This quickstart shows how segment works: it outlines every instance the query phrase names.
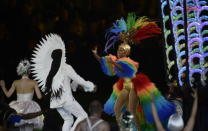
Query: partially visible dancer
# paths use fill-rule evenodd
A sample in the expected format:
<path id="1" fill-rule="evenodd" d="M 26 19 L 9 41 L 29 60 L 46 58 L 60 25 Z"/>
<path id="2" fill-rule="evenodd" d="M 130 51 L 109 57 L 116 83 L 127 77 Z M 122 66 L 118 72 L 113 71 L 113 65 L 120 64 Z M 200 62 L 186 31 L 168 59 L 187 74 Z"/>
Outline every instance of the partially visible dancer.
<path id="1" fill-rule="evenodd" d="M 192 131 L 194 127 L 197 110 L 198 102 L 198 91 L 196 87 L 196 89 L 192 88 L 193 93 L 192 95 L 194 99 L 193 105 L 192 108 L 191 114 L 188 121 L 187 122 L 186 126 L 184 126 L 184 122 L 182 118 L 181 109 L 177 109 L 175 114 L 171 115 L 168 121 L 168 123 L 167 127 L 169 131 Z M 153 117 L 156 125 L 157 130 L 160 131 L 166 131 L 166 130 L 162 125 L 160 119 L 158 117 L 157 110 L 154 103 L 154 96 L 152 93 L 152 98 L 151 102 L 152 108 Z"/>
<path id="2" fill-rule="evenodd" d="M 105 121 L 101 118 L 103 110 L 102 106 L 100 102 L 96 100 L 92 101 L 89 105 L 89 112 L 90 114 L 88 118 L 83 121 L 79 123 L 76 129 L 76 131 L 110 131 L 110 127 L 108 123 L 108 122 Z"/>
<path id="3" fill-rule="evenodd" d="M 85 92 L 91 92 L 95 90 L 95 86 L 91 81 L 86 81 L 76 73 L 72 66 L 66 63 L 65 50 L 65 45 L 60 36 L 55 34 L 51 34 L 47 36 L 45 40 L 44 38 L 42 43 L 35 48 L 34 53 L 32 60 L 34 62 L 33 67 L 34 75 L 40 84 L 41 88 L 45 95 L 45 102 L 46 108 L 57 109 L 64 121 L 63 128 L 62 126 L 62 131 L 74 131 L 78 123 L 83 120 L 88 116 L 81 106 L 74 98 L 72 94 L 72 88 L 75 92 L 79 84 L 83 88 Z M 77 117 L 76 118 L 75 123 L 73 116 Z"/>
<path id="4" fill-rule="evenodd" d="M 30 70 L 30 62 L 27 60 L 21 60 L 17 67 L 17 71 L 18 75 L 21 75 L 21 79 L 17 80 L 15 80 L 12 84 L 11 89 L 10 87 L 9 92 L 5 86 L 5 84 L 4 80 L 2 80 L 0 81 L 0 85 L 4 93 L 7 97 L 10 97 L 16 90 L 17 96 L 17 100 L 15 101 L 13 101 L 8 105 L 12 108 L 19 114 L 26 114 L 31 113 L 40 112 L 41 110 L 40 106 L 36 102 L 31 99 L 33 99 L 34 91 L 37 96 L 38 99 L 41 99 L 42 97 L 41 93 L 38 87 L 37 82 L 29 78 Z M 22 120 L 19 122 L 14 125 L 20 128 L 20 131 L 31 131 L 35 128 L 42 128 L 43 124 L 43 121 L 41 117 L 39 117 L 41 116 L 26 120 Z"/>

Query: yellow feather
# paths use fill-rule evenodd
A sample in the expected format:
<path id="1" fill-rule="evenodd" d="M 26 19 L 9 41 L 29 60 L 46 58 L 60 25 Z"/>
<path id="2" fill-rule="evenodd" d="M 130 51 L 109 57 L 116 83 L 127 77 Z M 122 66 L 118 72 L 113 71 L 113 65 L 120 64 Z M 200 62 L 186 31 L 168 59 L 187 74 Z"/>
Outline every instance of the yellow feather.
<path id="1" fill-rule="evenodd" d="M 145 16 L 141 17 L 136 20 L 135 26 L 134 24 L 133 28 L 137 29 L 142 27 L 150 23 L 150 19 Z"/>

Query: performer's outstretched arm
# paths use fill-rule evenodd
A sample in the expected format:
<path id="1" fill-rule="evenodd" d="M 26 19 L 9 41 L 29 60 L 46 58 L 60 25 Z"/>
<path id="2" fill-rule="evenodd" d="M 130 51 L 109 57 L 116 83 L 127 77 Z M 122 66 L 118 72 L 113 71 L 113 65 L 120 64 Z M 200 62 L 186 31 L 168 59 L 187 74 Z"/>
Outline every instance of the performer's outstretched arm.
<path id="1" fill-rule="evenodd" d="M 78 84 L 84 87 L 84 89 L 86 92 L 89 91 L 93 91 L 95 86 L 92 82 L 88 81 L 85 81 L 82 77 L 77 74 L 73 68 L 69 65 L 66 66 L 67 70 L 68 76 Z"/>
<path id="2" fill-rule="evenodd" d="M 98 61 L 100 62 L 101 57 L 98 55 L 97 51 L 97 47 L 93 48 L 95 49 L 92 49 L 93 54 Z"/>
<path id="3" fill-rule="evenodd" d="M 101 57 L 98 55 L 97 51 L 97 47 L 95 47 L 92 51 L 94 56 L 95 56 L 96 59 L 100 62 L 101 61 Z M 122 69 L 121 65 L 120 65 L 111 59 L 109 59 L 109 62 L 114 65 L 120 70 L 122 70 Z"/>
<path id="4" fill-rule="evenodd" d="M 196 89 L 192 88 L 193 94 L 192 95 L 194 99 L 193 106 L 192 107 L 192 111 L 189 119 L 186 126 L 185 125 L 184 131 L 192 131 L 194 127 L 196 114 L 197 113 L 198 99 L 198 91 L 196 87 Z"/>
<path id="5" fill-rule="evenodd" d="M 155 105 L 153 101 L 153 96 L 150 97 L 152 97 L 151 100 L 152 112 L 155 123 L 156 127 L 158 131 L 165 131 L 165 129 L 164 129 L 160 120 L 158 116 L 157 111 Z M 152 93 L 151 95 L 153 95 Z"/>
<path id="6" fill-rule="evenodd" d="M 12 85 L 12 86 L 9 90 L 8 92 L 7 89 L 6 89 L 4 80 L 1 80 L 0 83 L 0 85 L 4 93 L 8 98 L 14 93 L 15 89 L 15 80 Z"/>

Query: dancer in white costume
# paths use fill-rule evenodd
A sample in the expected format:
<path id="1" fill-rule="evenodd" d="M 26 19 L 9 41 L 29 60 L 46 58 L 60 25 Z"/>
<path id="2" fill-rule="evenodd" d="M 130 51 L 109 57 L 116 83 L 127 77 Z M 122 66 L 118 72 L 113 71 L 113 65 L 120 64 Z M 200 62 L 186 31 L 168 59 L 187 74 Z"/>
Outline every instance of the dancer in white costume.
<path id="1" fill-rule="evenodd" d="M 3 90 L 3 91 L 7 97 L 9 97 L 14 93 L 15 89 L 17 93 L 17 100 L 15 101 L 13 101 L 8 105 L 12 108 L 19 114 L 24 114 L 40 112 L 41 110 L 40 106 L 36 102 L 32 100 L 34 92 L 36 93 L 38 99 L 41 99 L 42 97 L 41 93 L 37 85 L 37 82 L 33 80 L 29 79 L 30 69 L 30 64 L 28 60 L 23 60 L 18 64 L 17 71 L 18 75 L 21 75 L 22 77 L 21 79 L 17 80 L 14 81 L 11 88 L 10 88 L 8 92 L 5 86 L 5 83 L 2 79 L 0 83 L 0 84 Z M 43 121 L 40 116 L 39 116 L 32 119 L 24 120 L 19 121 L 21 122 L 15 123 L 15 127 L 16 126 L 20 128 L 20 131 L 32 131 L 34 127 L 35 128 L 42 128 L 43 125 Z"/>
<path id="2" fill-rule="evenodd" d="M 39 86 L 42 86 L 41 90 L 47 95 L 49 95 L 50 103 L 50 108 L 56 108 L 57 110 L 64 120 L 64 125 L 63 123 L 62 131 L 73 131 L 78 123 L 88 117 L 86 113 L 80 105 L 74 98 L 72 95 L 71 89 L 75 92 L 78 84 L 82 86 L 84 88 L 85 92 L 89 92 L 93 91 L 95 87 L 93 83 L 89 81 L 85 81 L 83 78 L 78 75 L 70 65 L 66 64 L 65 51 L 65 46 L 62 40 L 59 35 L 53 34 L 51 34 L 45 37 L 47 38 L 43 40 L 35 49 L 32 60 L 34 63 L 32 66 L 34 75 L 40 84 Z M 73 115 L 77 118 L 75 122 L 74 122 L 73 118 L 72 114 Z"/>

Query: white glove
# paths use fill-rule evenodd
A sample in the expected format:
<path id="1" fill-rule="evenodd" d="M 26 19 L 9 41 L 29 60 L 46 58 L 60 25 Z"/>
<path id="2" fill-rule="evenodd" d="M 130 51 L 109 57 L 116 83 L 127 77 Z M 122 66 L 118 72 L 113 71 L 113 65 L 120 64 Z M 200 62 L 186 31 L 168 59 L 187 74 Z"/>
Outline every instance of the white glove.
<path id="1" fill-rule="evenodd" d="M 87 92 L 92 92 L 94 90 L 95 86 L 92 82 L 88 81 L 87 81 L 86 85 L 84 87 L 84 91 Z"/>

